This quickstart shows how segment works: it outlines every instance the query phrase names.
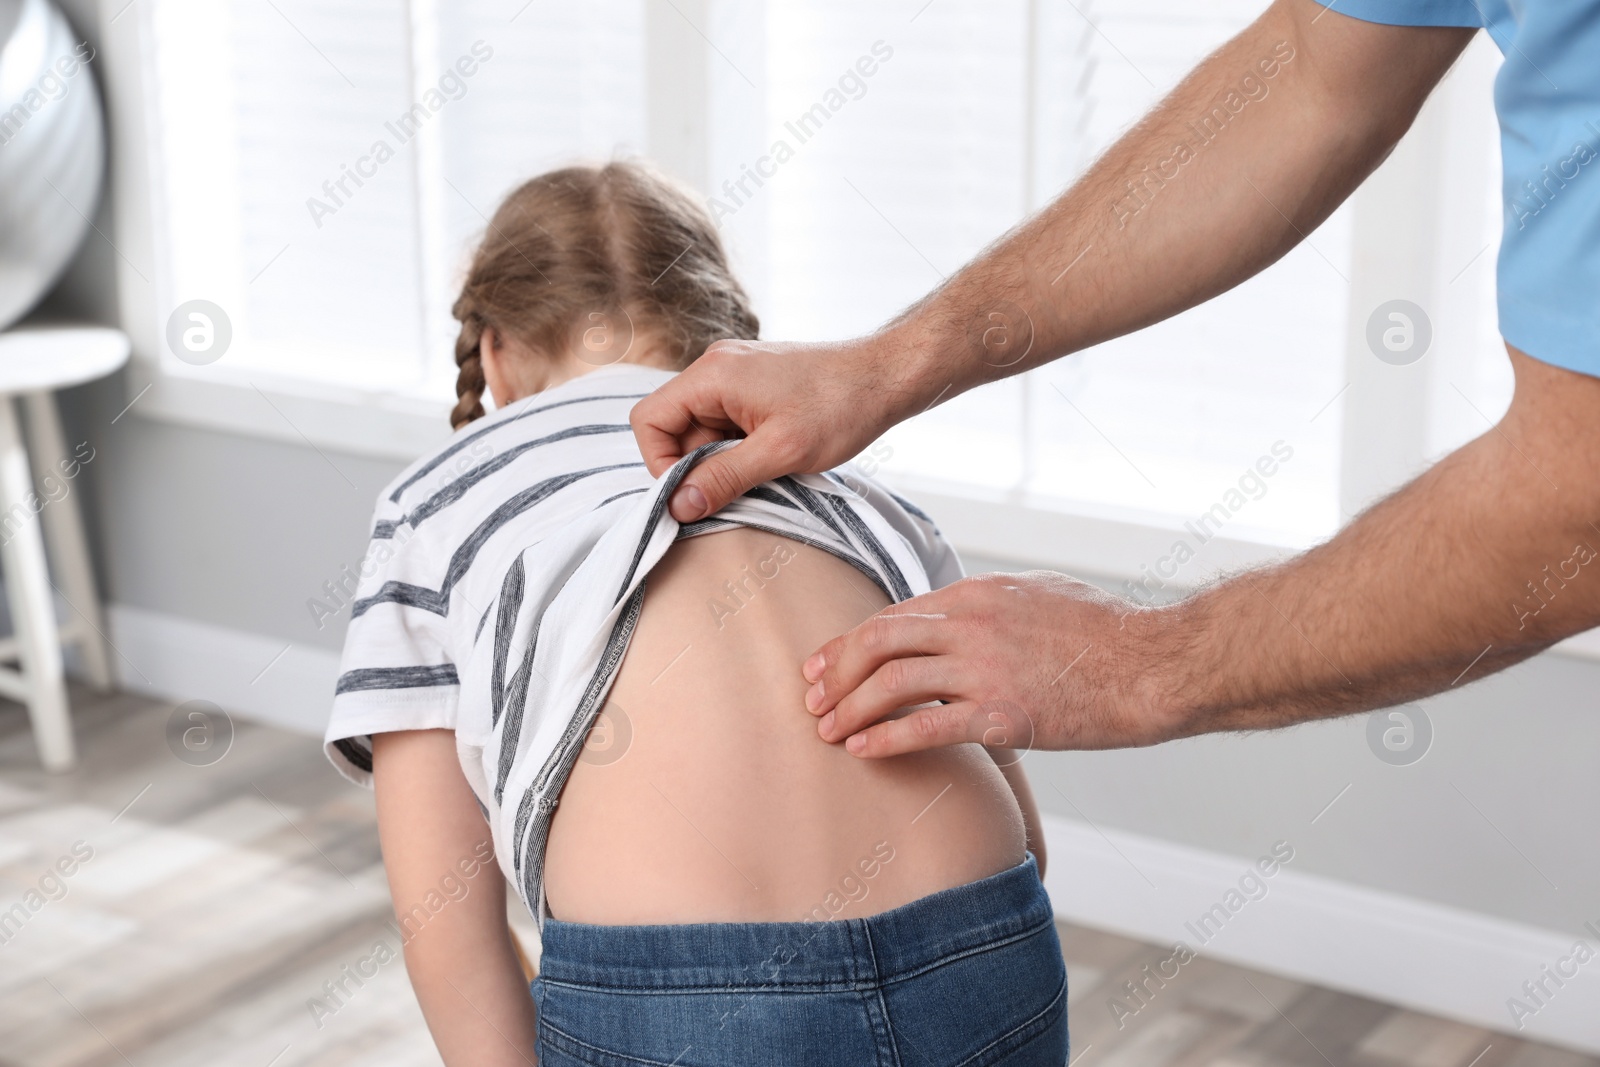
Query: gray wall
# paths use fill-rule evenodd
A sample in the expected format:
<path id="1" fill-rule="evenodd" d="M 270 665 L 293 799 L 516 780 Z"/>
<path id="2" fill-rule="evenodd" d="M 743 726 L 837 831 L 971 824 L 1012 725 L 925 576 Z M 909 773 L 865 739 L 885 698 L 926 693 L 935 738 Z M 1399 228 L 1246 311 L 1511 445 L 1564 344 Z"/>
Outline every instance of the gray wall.
<path id="1" fill-rule="evenodd" d="M 1594 825 L 1599 808 L 1600 664 L 1548 656 L 1424 704 L 1436 731 L 1427 757 L 1409 767 L 1388 767 L 1367 748 L 1362 717 L 1265 735 L 1196 739 L 1138 751 L 1027 756 L 1044 809 L 1112 827 L 1251 858 L 1279 837 L 1295 843 L 1298 869 L 1573 933 L 1584 919 L 1600 919 L 1600 862 Z M 373 498 L 399 465 L 144 419 L 137 411 L 111 423 L 127 399 L 118 381 L 66 393 L 63 406 L 73 440 L 92 440 L 98 456 L 88 468 L 86 500 L 107 600 L 334 650 L 342 641 L 342 619 L 318 631 L 304 605 L 344 564 L 359 561 Z M 48 309 L 111 323 L 115 318 L 113 251 L 94 234 Z M 1319 812 L 1349 783 L 1350 790 L 1312 825 Z M 94 2 L 78 0 L 68 10 L 81 16 Z M 107 234 L 115 232 L 105 210 L 96 224 Z"/>
<path id="2" fill-rule="evenodd" d="M 342 643 L 347 612 L 318 624 L 306 604 L 347 565 L 357 570 L 366 547 L 372 508 L 379 492 L 402 466 L 256 438 L 184 427 L 131 414 L 109 424 L 127 401 L 120 386 L 108 385 L 79 391 L 71 406 L 68 431 L 95 444 L 96 458 L 86 469 L 94 478 L 96 548 L 108 600 L 337 651 Z"/>

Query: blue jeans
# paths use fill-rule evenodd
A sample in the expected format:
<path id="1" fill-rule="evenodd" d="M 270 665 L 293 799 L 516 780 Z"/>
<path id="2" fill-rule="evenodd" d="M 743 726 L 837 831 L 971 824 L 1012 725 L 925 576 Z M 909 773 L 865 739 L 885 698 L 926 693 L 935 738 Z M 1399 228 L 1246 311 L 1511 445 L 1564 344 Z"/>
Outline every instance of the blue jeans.
<path id="1" fill-rule="evenodd" d="M 539 1009 L 538 1050 L 541 1067 L 725 1067 L 819 1067 L 825 1065 L 916 1067 L 1063 1065 L 1068 1055 L 1066 974 L 1050 905 L 1031 853 L 1019 866 L 977 882 L 939 892 L 875 916 L 825 922 L 602 926 L 545 920 L 540 975 L 531 986 Z"/>

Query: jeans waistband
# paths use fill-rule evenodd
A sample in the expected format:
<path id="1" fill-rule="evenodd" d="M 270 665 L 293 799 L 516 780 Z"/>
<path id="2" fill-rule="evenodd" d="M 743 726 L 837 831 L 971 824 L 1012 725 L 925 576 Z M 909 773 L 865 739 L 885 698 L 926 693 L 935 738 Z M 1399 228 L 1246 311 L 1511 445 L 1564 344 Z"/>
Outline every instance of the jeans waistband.
<path id="1" fill-rule="evenodd" d="M 616 990 L 850 987 L 906 977 L 953 957 L 1027 935 L 1054 921 L 1049 899 L 1038 877 L 1036 861 L 1030 852 L 1022 863 L 988 878 L 928 895 L 910 903 L 866 918 L 828 921 L 605 926 L 546 920 L 542 933 L 541 978 L 546 981 Z"/>

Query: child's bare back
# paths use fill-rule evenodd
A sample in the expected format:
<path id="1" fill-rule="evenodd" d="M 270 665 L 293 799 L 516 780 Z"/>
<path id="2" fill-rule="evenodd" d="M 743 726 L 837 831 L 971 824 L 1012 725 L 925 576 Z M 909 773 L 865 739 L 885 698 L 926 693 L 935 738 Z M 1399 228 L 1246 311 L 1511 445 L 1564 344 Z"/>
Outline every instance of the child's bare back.
<path id="1" fill-rule="evenodd" d="M 799 664 L 814 648 L 889 604 L 882 591 L 852 566 L 817 548 L 761 530 L 742 528 L 679 541 L 650 574 L 643 612 L 591 745 L 572 771 L 556 810 L 546 852 L 545 889 L 549 912 L 559 920 L 600 924 L 783 921 L 865 916 L 1013 867 L 1024 858 L 1024 827 L 1017 800 L 990 755 L 974 744 L 877 761 L 861 760 L 817 738 L 815 720 L 805 709 Z"/>

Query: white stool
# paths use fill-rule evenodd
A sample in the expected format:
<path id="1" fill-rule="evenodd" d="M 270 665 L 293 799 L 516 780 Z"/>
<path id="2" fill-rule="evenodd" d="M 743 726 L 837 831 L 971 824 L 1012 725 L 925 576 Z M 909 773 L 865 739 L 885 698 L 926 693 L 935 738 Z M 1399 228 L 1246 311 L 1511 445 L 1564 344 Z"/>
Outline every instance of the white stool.
<path id="1" fill-rule="evenodd" d="M 75 765 L 76 757 L 63 677 L 62 644 L 76 643 L 89 681 L 98 689 L 110 689 L 112 678 L 99 603 L 76 495 L 80 484 L 64 476 L 71 461 L 63 436 L 53 391 L 98 379 L 120 368 L 129 358 L 129 338 L 110 328 L 58 325 L 27 325 L 0 334 L 0 559 L 15 635 L 0 640 L 0 663 L 18 662 L 18 668 L 0 666 L 0 693 L 27 705 L 41 762 L 48 771 L 67 771 Z M 48 476 L 66 487 L 65 495 L 53 501 L 35 489 L 34 471 L 41 487 Z M 51 589 L 56 588 L 74 613 L 64 625 L 57 626 Z M 14 398 L 21 398 L 27 413 L 27 447 L 19 431 Z M 46 559 L 46 541 L 61 585 L 53 588 Z"/>

